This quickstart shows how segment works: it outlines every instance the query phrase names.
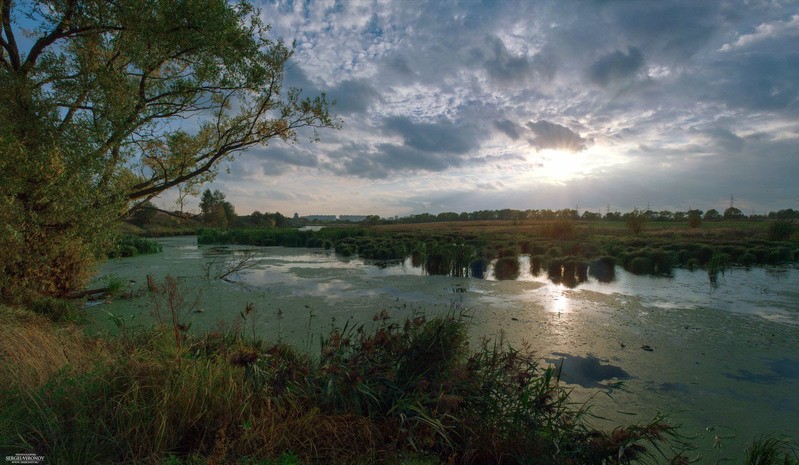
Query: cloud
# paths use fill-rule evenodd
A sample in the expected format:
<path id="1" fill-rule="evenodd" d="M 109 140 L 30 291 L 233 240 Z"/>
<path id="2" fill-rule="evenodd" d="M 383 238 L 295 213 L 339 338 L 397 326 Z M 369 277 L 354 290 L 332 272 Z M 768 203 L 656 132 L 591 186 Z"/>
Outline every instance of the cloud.
<path id="1" fill-rule="evenodd" d="M 725 150 L 738 152 L 738 151 L 742 150 L 746 142 L 746 140 L 728 129 L 720 127 L 709 129 L 707 132 L 713 142 Z"/>
<path id="2" fill-rule="evenodd" d="M 343 81 L 327 93 L 329 99 L 336 102 L 334 110 L 337 114 L 348 115 L 366 112 L 372 103 L 380 99 L 380 95 L 374 87 L 367 81 L 363 79 L 355 79 Z"/>
<path id="3" fill-rule="evenodd" d="M 462 154 L 479 147 L 476 131 L 467 125 L 457 126 L 447 121 L 435 123 L 414 123 L 409 117 L 388 117 L 384 122 L 383 127 L 385 133 L 401 136 L 405 145 L 415 149 L 435 153 L 449 153 Z"/>
<path id="4" fill-rule="evenodd" d="M 277 145 L 250 150 L 249 155 L 259 161 L 262 173 L 268 176 L 278 176 L 287 173 L 294 167 L 304 167 L 306 168 L 319 166 L 319 160 L 317 154 L 301 148 L 297 146 L 289 145 L 281 146 Z"/>
<path id="5" fill-rule="evenodd" d="M 327 166 L 330 170 L 338 174 L 358 177 L 376 180 L 385 179 L 392 175 L 422 172 L 441 172 L 453 167 L 461 166 L 464 162 L 462 158 L 444 153 L 433 153 L 422 151 L 410 146 L 385 143 L 371 149 L 364 147 L 349 147 L 330 156 L 333 161 Z"/>
<path id="6" fill-rule="evenodd" d="M 795 14 L 788 20 L 784 21 L 780 20 L 759 24 L 753 33 L 740 35 L 735 41 L 726 43 L 718 50 L 722 52 L 727 52 L 746 47 L 756 43 L 777 37 L 788 35 L 799 35 L 799 14 Z"/>
<path id="7" fill-rule="evenodd" d="M 539 149 L 556 149 L 576 152 L 585 150 L 589 145 L 593 143 L 592 139 L 583 138 L 578 134 L 564 126 L 544 120 L 534 122 L 529 122 L 525 125 L 534 133 L 534 139 L 530 141 L 532 145 Z"/>
<path id="8" fill-rule="evenodd" d="M 514 140 L 520 139 L 521 135 L 520 131 L 523 130 L 517 124 L 509 120 L 505 119 L 506 120 L 499 120 L 494 122 L 494 126 L 510 138 Z"/>
<path id="9" fill-rule="evenodd" d="M 644 66 L 644 57 L 641 51 L 634 47 L 630 47 L 626 54 L 618 50 L 603 56 L 596 60 L 589 68 L 589 77 L 591 81 L 603 87 L 608 85 L 617 80 L 624 80 L 634 76 Z"/>
<path id="10" fill-rule="evenodd" d="M 531 65 L 527 56 L 523 55 L 519 55 L 515 56 L 510 54 L 502 40 L 496 37 L 489 37 L 485 40 L 490 50 L 491 56 L 487 58 L 484 64 L 490 76 L 500 82 L 504 82 L 523 81 L 528 78 L 531 72 Z"/>
<path id="11" fill-rule="evenodd" d="M 658 54 L 662 60 L 673 60 L 680 63 L 692 57 L 709 42 L 717 31 L 721 22 L 719 10 L 721 2 L 706 2 L 691 0 L 672 0 L 660 2 L 606 2 L 606 10 L 602 15 L 611 18 L 611 28 L 601 33 L 606 34 L 613 30 L 611 37 L 624 37 L 628 42 L 645 45 L 648 51 Z M 584 22 L 590 21 L 589 17 L 580 19 Z"/>
<path id="12" fill-rule="evenodd" d="M 799 126 L 799 55 L 795 47 L 799 18 L 792 2 L 670 0 L 666 2 L 632 2 L 625 0 L 558 2 L 455 0 L 444 2 L 421 0 L 418 8 L 409 8 L 402 2 L 359 2 L 271 0 L 262 3 L 263 19 L 273 25 L 272 34 L 298 44 L 284 81 L 310 97 L 324 91 L 339 103 L 333 111 L 345 121 L 341 131 L 320 131 L 321 144 L 274 145 L 254 151 L 253 164 L 232 165 L 231 176 L 242 182 L 281 184 L 279 189 L 299 194 L 312 187 L 321 194 L 351 183 L 376 206 L 375 214 L 405 214 L 435 207 L 443 211 L 528 207 L 558 208 L 593 202 L 622 209 L 638 205 L 719 208 L 713 199 L 759 197 L 761 202 L 782 209 L 795 202 L 796 142 Z M 585 159 L 596 163 L 585 170 L 580 182 L 557 186 L 524 184 L 540 181 L 529 161 L 530 148 L 585 152 Z M 326 204 L 358 202 L 337 192 L 336 201 L 325 198 Z M 322 203 L 296 196 L 298 211 L 306 201 L 317 210 Z M 748 184 L 747 176 L 772 180 Z M 414 202 L 400 205 L 397 200 L 412 197 Z M 443 179 L 452 185 L 445 193 L 441 185 Z"/>
<path id="13" fill-rule="evenodd" d="M 707 68 L 707 76 L 714 79 L 714 87 L 703 88 L 706 95 L 719 100 L 732 107 L 754 110 L 783 111 L 796 115 L 799 111 L 799 53 L 792 51 L 766 53 L 762 52 L 746 54 L 715 62 Z"/>

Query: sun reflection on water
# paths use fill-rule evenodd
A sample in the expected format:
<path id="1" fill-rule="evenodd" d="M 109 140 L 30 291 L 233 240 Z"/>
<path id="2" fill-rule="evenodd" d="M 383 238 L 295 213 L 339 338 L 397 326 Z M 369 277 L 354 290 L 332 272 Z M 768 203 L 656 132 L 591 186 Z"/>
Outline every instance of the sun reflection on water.
<path id="1" fill-rule="evenodd" d="M 568 313 L 571 311 L 570 308 L 569 299 L 566 295 L 564 291 L 565 287 L 559 285 L 555 291 L 555 297 L 552 308 L 552 312 L 563 313 Z"/>

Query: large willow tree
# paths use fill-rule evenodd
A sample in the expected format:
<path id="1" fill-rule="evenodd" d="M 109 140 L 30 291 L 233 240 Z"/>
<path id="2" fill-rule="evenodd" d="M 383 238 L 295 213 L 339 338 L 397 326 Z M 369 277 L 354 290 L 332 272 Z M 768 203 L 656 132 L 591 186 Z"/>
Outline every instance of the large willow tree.
<path id="1" fill-rule="evenodd" d="M 0 0 L 0 267 L 0 301 L 16 301 L 42 295 L 62 296 L 84 285 L 117 220 L 128 211 L 169 188 L 189 186 L 212 178 L 221 162 L 250 147 L 265 144 L 275 138 L 294 142 L 299 128 L 307 128 L 313 139 L 317 128 L 338 126 L 331 118 L 325 96 L 302 98 L 298 89 L 283 89 L 284 68 L 292 53 L 291 48 L 268 37 L 268 29 L 248 2 L 234 3 L 223 0 L 71 0 L 27 1 Z"/>

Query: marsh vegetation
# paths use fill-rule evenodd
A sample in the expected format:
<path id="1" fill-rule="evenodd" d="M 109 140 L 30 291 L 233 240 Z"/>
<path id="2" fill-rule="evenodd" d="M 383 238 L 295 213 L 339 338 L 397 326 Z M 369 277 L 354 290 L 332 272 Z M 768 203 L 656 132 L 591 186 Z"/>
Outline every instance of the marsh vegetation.
<path id="1" fill-rule="evenodd" d="M 263 246 L 318 247 L 331 248 L 344 257 L 357 256 L 364 259 L 390 261 L 411 258 L 431 275 L 467 276 L 482 277 L 487 264 L 493 263 L 499 279 L 516 279 L 519 255 L 530 256 L 533 275 L 544 271 L 555 280 L 573 286 L 586 280 L 589 273 L 611 280 L 613 265 L 618 265 L 635 274 L 668 276 L 675 267 L 706 269 L 711 280 L 729 266 L 779 265 L 792 263 L 799 259 L 799 243 L 790 240 L 792 223 L 784 221 L 761 223 L 723 223 L 724 227 L 697 229 L 693 228 L 677 229 L 670 224 L 644 232 L 645 216 L 640 212 L 628 217 L 626 226 L 632 221 L 636 226 L 630 235 L 621 223 L 602 223 L 567 220 L 539 221 L 436 223 L 424 225 L 388 225 L 369 227 L 327 227 L 316 231 L 289 229 L 201 229 L 198 234 L 198 244 L 237 244 Z"/>

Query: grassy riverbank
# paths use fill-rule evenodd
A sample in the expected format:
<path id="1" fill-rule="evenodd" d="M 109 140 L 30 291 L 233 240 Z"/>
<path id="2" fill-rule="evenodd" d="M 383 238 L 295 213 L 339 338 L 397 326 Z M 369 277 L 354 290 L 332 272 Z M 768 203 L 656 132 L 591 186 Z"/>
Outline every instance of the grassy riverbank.
<path id="1" fill-rule="evenodd" d="M 572 403 L 569 390 L 560 385 L 557 367 L 541 366 L 527 349 L 487 340 L 467 345 L 468 320 L 456 312 L 430 319 L 416 313 L 401 322 L 380 311 L 369 324 L 339 327 L 325 334 L 315 351 L 253 337 L 257 313 L 251 306 L 233 310 L 239 317 L 208 332 L 190 332 L 180 319 L 181 306 L 192 299 L 172 278 L 147 283 L 157 324 L 135 328 L 118 319 L 119 330 L 108 336 L 80 323 L 82 311 L 66 302 L 52 301 L 26 309 L 0 307 L 0 450 L 4 456 L 30 452 L 47 458 L 48 463 L 260 464 L 323 463 L 376 463 L 429 465 L 441 463 L 539 463 L 548 464 L 683 463 L 695 455 L 666 418 L 656 417 L 650 422 L 601 431 L 592 426 L 591 406 Z M 785 441 L 766 438 L 751 445 L 749 455 L 739 463 L 797 465 L 796 454 Z"/>
<path id="2" fill-rule="evenodd" d="M 376 315 L 372 331 L 360 326 L 335 329 L 321 339 L 321 350 L 313 356 L 289 346 L 246 336 L 248 308 L 229 327 L 193 337 L 180 327 L 167 324 L 150 328 L 122 328 L 119 338 L 89 336 L 79 325 L 53 322 L 31 311 L 1 307 L 0 312 L 0 367 L 5 374 L 0 397 L 0 434 L 3 456 L 26 452 L 45 456 L 48 463 L 259 463 L 543 463 L 562 464 L 637 463 L 664 454 L 669 457 L 678 453 L 675 431 L 662 418 L 605 432 L 591 428 L 588 406 L 571 404 L 554 368 L 539 366 L 530 353 L 496 341 L 485 341 L 475 348 L 467 345 L 467 323 L 457 314 L 429 319 L 420 315 L 397 323 L 384 313 Z M 180 298 L 169 280 L 160 285 L 167 299 Z"/>

